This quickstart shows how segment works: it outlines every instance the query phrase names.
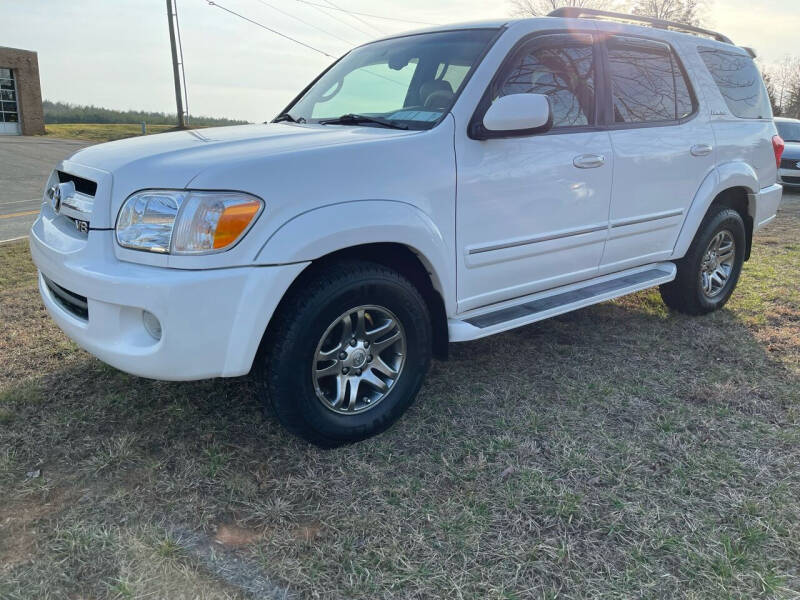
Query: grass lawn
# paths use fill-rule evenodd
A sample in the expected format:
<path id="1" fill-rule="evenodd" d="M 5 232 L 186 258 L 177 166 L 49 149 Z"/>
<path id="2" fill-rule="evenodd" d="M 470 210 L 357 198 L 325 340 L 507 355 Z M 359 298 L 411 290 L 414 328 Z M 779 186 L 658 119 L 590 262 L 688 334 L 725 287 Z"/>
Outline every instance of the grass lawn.
<path id="1" fill-rule="evenodd" d="M 669 313 L 653 290 L 483 340 L 452 346 L 450 361 L 435 363 L 417 402 L 399 424 L 374 440 L 333 451 L 320 451 L 287 435 L 261 408 L 248 378 L 190 383 L 153 382 L 119 373 L 77 348 L 49 320 L 38 297 L 35 272 L 24 243 L 0 246 L 0 589 L 1 598 L 258 598 L 281 597 L 314 598 L 796 598 L 800 596 L 800 196 L 787 197 L 777 220 L 760 234 L 731 303 L 721 312 L 697 319 Z"/>
<path id="2" fill-rule="evenodd" d="M 141 124 L 88 124 L 80 123 L 78 124 L 47 124 L 45 128 L 45 135 L 65 139 L 76 139 L 87 140 L 99 143 L 141 135 Z M 147 134 L 160 133 L 173 129 L 175 125 L 153 125 L 147 124 Z"/>

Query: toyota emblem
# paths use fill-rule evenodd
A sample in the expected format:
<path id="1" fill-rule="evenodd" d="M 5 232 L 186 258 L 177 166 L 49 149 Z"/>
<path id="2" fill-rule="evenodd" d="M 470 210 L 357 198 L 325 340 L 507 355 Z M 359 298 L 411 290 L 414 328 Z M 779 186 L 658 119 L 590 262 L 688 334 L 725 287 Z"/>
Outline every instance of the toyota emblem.
<path id="1" fill-rule="evenodd" d="M 58 213 L 60 209 L 62 198 L 60 185 L 52 185 L 47 191 L 47 195 L 51 202 L 53 208 L 56 213 Z"/>

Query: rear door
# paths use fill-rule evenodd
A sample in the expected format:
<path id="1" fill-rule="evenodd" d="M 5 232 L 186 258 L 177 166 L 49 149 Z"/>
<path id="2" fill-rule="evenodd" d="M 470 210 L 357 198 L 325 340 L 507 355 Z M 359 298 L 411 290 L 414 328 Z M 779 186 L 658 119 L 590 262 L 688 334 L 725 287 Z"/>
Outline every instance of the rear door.
<path id="1" fill-rule="evenodd" d="M 664 42 L 632 36 L 612 35 L 607 38 L 605 48 L 607 80 L 609 84 L 611 112 L 608 116 L 614 163 L 609 232 L 600 271 L 606 273 L 667 258 L 671 255 L 686 213 L 702 181 L 714 167 L 714 135 L 707 118 L 700 113 L 698 102 L 690 81 L 674 49 Z"/>

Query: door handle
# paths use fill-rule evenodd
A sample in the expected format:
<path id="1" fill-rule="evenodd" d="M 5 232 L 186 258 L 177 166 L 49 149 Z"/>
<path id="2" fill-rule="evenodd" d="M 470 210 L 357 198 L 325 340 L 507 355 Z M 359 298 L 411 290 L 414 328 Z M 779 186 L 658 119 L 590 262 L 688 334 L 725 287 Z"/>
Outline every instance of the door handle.
<path id="1" fill-rule="evenodd" d="M 698 144 L 691 147 L 690 151 L 693 156 L 704 156 L 709 155 L 712 151 L 712 146 L 707 144 Z"/>
<path id="2" fill-rule="evenodd" d="M 597 168 L 605 164 L 605 158 L 603 155 L 595 154 L 584 154 L 575 157 L 573 160 L 573 165 L 578 168 L 586 169 L 591 168 Z"/>

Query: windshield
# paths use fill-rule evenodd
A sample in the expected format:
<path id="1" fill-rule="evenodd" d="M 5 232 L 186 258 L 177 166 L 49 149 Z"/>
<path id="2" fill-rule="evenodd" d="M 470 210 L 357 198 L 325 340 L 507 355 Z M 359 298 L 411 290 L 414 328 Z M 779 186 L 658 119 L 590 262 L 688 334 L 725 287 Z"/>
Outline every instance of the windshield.
<path id="1" fill-rule="evenodd" d="M 776 121 L 776 126 L 781 137 L 786 142 L 800 142 L 800 121 L 796 122 Z"/>
<path id="2" fill-rule="evenodd" d="M 496 33 L 495 29 L 473 29 L 414 35 L 375 42 L 355 49 L 340 60 L 312 85 L 298 101 L 277 118 L 296 122 L 374 126 L 392 126 L 411 129 L 427 129 L 433 127 L 450 109 L 471 70 L 477 63 Z"/>

